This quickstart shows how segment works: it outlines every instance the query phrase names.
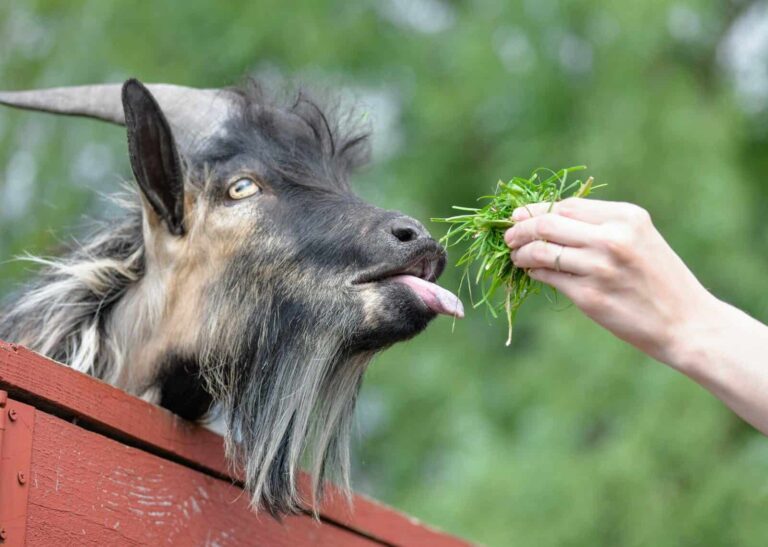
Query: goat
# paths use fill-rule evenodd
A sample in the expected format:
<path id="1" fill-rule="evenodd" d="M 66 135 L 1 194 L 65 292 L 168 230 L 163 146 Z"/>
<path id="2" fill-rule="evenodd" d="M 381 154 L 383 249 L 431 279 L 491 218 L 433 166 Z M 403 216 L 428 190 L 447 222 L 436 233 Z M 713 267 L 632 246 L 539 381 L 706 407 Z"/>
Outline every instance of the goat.
<path id="1" fill-rule="evenodd" d="M 131 167 L 139 190 L 123 201 L 124 217 L 109 221 L 59 259 L 36 259 L 43 268 L 0 312 L 0 338 L 19 343 L 192 420 L 203 420 L 218 409 L 224 421 L 227 456 L 242 469 L 253 506 L 277 515 L 307 510 L 307 503 L 296 490 L 296 473 L 305 454 L 310 456 L 314 509 L 325 478 L 335 476 L 349 494 L 349 434 L 355 401 L 366 366 L 376 352 L 422 331 L 436 314 L 463 316 L 460 300 L 434 283 L 445 267 L 445 251 L 419 222 L 398 212 L 382 210 L 361 200 L 351 192 L 348 176 L 368 159 L 368 133 L 333 116 L 301 90 L 289 103 L 273 100 L 253 81 L 239 88 L 199 89 L 163 84 L 145 85 L 132 78 L 125 83 L 0 93 L 0 103 L 20 108 L 95 118 L 126 126 Z"/>

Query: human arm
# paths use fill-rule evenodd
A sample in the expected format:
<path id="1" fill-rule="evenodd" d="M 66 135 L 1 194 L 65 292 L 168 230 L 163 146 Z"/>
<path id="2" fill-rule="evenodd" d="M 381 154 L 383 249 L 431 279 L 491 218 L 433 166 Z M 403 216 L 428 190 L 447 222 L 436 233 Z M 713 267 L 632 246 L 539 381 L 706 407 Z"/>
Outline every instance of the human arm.
<path id="1" fill-rule="evenodd" d="M 516 210 L 513 219 L 516 224 L 504 234 L 515 265 L 528 269 L 532 278 L 551 285 L 567 296 L 590 318 L 620 338 L 698 382 L 764 434 L 768 434 L 768 327 L 732 306 L 719 300 L 706 290 L 654 227 L 647 212 L 633 204 L 570 198 L 555 204 L 536 204 Z"/>

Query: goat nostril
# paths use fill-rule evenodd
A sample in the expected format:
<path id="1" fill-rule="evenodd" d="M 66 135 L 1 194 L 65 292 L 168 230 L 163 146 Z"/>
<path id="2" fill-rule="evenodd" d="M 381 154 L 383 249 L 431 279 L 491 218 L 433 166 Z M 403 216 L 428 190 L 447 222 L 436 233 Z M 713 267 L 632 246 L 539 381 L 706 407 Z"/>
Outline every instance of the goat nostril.
<path id="1" fill-rule="evenodd" d="M 403 215 L 399 215 L 393 218 L 391 216 L 383 227 L 384 232 L 392 235 L 400 243 L 409 243 L 424 238 L 428 238 L 429 234 L 426 230 L 419 222 L 412 218 Z"/>
<path id="2" fill-rule="evenodd" d="M 398 227 L 392 227 L 392 233 L 400 242 L 405 243 L 415 240 L 419 237 L 418 233 L 414 228 L 406 226 L 402 226 Z"/>

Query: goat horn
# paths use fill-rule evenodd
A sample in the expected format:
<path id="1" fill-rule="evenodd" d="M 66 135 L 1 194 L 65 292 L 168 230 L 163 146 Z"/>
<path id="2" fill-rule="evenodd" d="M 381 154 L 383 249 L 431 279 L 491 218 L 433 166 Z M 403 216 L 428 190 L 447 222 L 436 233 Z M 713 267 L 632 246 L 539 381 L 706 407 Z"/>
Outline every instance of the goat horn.
<path id="1" fill-rule="evenodd" d="M 201 89 L 165 84 L 150 84 L 146 86 L 157 100 L 172 128 L 178 145 L 187 152 L 195 145 L 214 135 L 226 120 L 232 104 L 232 93 L 226 90 L 212 89 Z M 64 87 L 36 90 L 9 92 L 0 92 L 0 104 L 25 109 L 67 115 L 89 117 L 121 125 L 125 124 L 121 94 L 122 84 L 104 84 L 98 85 Z"/>
<path id="2" fill-rule="evenodd" d="M 121 86 L 116 84 L 109 85 L 65 87 L 48 89 L 12 92 L 0 92 L 0 104 L 26 109 L 69 115 L 91 117 L 119 124 L 124 124 L 123 110 L 121 100 Z"/>

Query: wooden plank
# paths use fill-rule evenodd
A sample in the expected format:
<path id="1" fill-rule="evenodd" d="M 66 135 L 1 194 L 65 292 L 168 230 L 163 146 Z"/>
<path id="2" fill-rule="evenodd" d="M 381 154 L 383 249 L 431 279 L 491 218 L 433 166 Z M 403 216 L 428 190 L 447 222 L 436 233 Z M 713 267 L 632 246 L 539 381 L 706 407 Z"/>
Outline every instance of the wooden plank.
<path id="1" fill-rule="evenodd" d="M 213 476 L 240 481 L 242 476 L 229 466 L 224 456 L 222 438 L 200 426 L 185 421 L 162 408 L 147 403 L 92 377 L 77 372 L 22 347 L 0 341 L 0 389 L 5 389 L 12 395 L 65 419 L 75 418 L 89 428 L 131 445 L 140 447 L 189 466 L 207 471 Z M 349 509 L 343 496 L 330 486 L 320 512 L 323 519 L 391 544 L 409 544 L 414 537 L 419 545 L 468 545 L 464 541 L 426 527 L 414 519 L 360 496 L 355 496 L 353 510 Z M 300 477 L 300 487 L 308 499 L 310 481 L 306 475 Z"/>
<path id="2" fill-rule="evenodd" d="M 232 476 L 221 448 L 221 438 L 216 434 L 200 426 L 183 420 L 162 408 L 145 402 L 90 376 L 80 373 L 22 347 L 0 341 L 0 389 L 6 389 L 12 397 L 31 401 L 34 405 L 66 418 L 75 417 L 92 427 L 120 440 L 140 446 L 146 444 L 177 459 L 202 467 L 221 477 Z"/>
<path id="3" fill-rule="evenodd" d="M 322 505 L 322 515 L 327 520 L 347 526 L 394 545 L 415 545 L 426 547 L 465 547 L 473 544 L 431 527 L 417 519 L 406 515 L 360 494 L 355 494 L 352 508 L 348 505 L 343 495 L 331 486 Z M 310 484 L 311 478 L 305 474 L 299 478 L 300 491 L 311 492 Z"/>
<path id="4" fill-rule="evenodd" d="M 27 545 L 203 545 L 263 545 L 278 546 L 315 545 L 333 547 L 371 546 L 378 543 L 342 528 L 319 522 L 307 516 L 287 517 L 280 523 L 265 514 L 257 515 L 249 509 L 247 497 L 242 490 L 228 482 L 125 445 L 42 412 L 36 412 L 29 496 Z"/>
<path id="5" fill-rule="evenodd" d="M 21 547 L 25 545 L 27 518 L 29 483 L 35 414 L 35 408 L 7 398 L 7 392 L 0 390 L 0 544 L 4 547 Z"/>

